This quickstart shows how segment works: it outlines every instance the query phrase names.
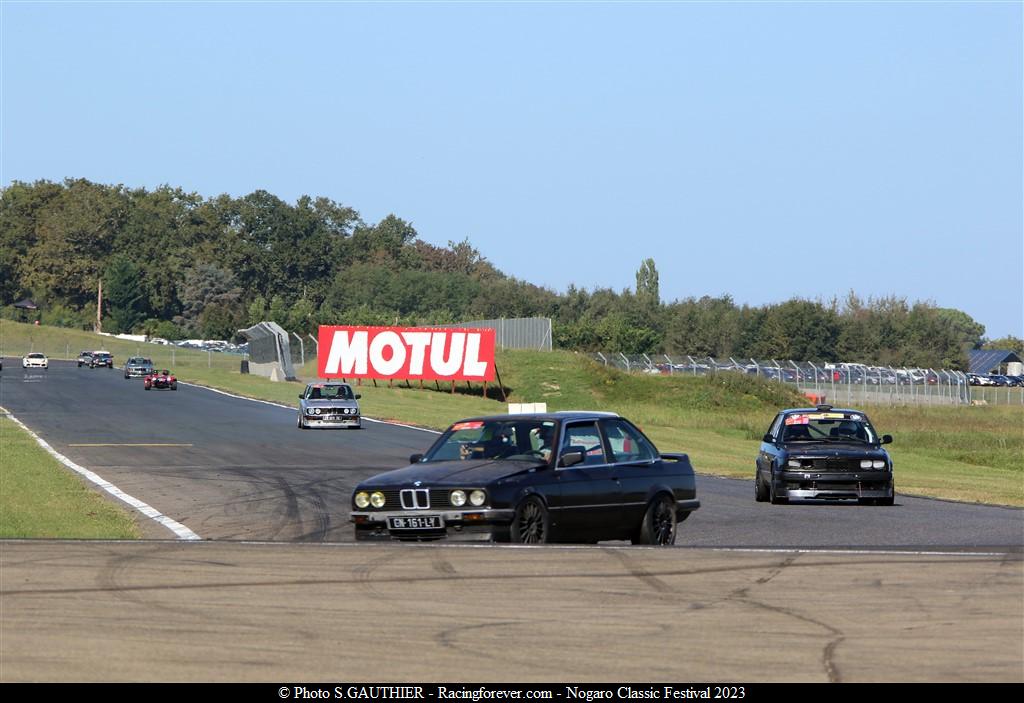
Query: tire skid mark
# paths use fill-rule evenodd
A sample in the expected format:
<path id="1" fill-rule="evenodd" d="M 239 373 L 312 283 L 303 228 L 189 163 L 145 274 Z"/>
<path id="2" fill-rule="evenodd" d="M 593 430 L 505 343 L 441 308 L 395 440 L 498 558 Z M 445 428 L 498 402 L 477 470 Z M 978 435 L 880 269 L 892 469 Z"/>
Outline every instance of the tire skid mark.
<path id="1" fill-rule="evenodd" d="M 504 621 L 483 623 L 472 625 L 463 625 L 453 627 L 437 632 L 433 637 L 436 642 L 443 647 L 456 650 L 463 653 L 493 658 L 493 655 L 482 653 L 478 647 L 463 647 L 456 642 L 459 635 L 487 628 L 504 628 L 527 624 L 526 621 Z"/>
<path id="2" fill-rule="evenodd" d="M 373 564 L 363 564 L 353 568 L 354 578 L 271 579 L 256 581 L 243 581 L 228 583 L 200 583 L 167 585 L 127 586 L 127 590 L 195 590 L 246 587 L 264 587 L 330 585 L 359 585 L 366 582 L 366 577 L 386 561 L 393 561 L 396 556 L 378 558 Z M 412 584 L 431 581 L 488 583 L 494 581 L 509 582 L 546 580 L 550 581 L 575 580 L 582 578 L 613 579 L 636 578 L 632 575 L 621 572 L 580 571 L 566 574 L 523 574 L 406 576 L 372 580 L 378 584 Z M 926 563 L 939 564 L 959 563 L 964 564 L 994 563 L 998 560 L 976 558 L 968 560 L 874 561 L 854 562 L 850 561 L 818 562 L 811 564 L 793 564 L 790 568 L 848 567 L 853 564 L 866 565 L 875 564 L 888 565 L 905 563 L 909 565 Z M 745 566 L 713 567 L 701 569 L 661 570 L 650 573 L 657 577 L 683 577 L 717 573 L 737 573 L 747 571 L 764 571 L 766 564 Z M 73 588 L 30 589 L 0 589 L 0 596 L 25 596 L 103 592 L 102 588 L 77 587 Z"/>
<path id="3" fill-rule="evenodd" d="M 730 593 L 725 600 L 739 601 L 745 604 L 777 614 L 782 614 L 794 619 L 807 623 L 825 630 L 830 637 L 822 651 L 822 665 L 825 673 L 830 683 L 841 683 L 842 679 L 835 660 L 835 652 L 839 645 L 846 639 L 844 633 L 839 629 L 823 621 L 813 618 L 791 608 L 767 604 L 751 596 L 749 592 L 751 587 L 747 586 L 736 590 Z M 769 571 L 769 573 L 755 581 L 756 585 L 760 586 L 768 583 L 794 564 L 800 555 L 791 555 Z"/>
<path id="4" fill-rule="evenodd" d="M 432 562 L 433 569 L 440 574 L 448 576 L 457 576 L 458 574 L 454 566 L 442 555 L 438 554 L 433 557 Z"/>
<path id="5" fill-rule="evenodd" d="M 660 593 L 669 593 L 674 590 L 671 586 L 637 563 L 635 559 L 626 550 L 620 549 L 608 550 L 610 549 L 602 549 L 606 554 L 609 553 L 617 559 L 630 575 L 636 578 L 653 590 Z"/>
<path id="6" fill-rule="evenodd" d="M 104 584 L 103 592 L 112 595 L 116 598 L 145 608 L 147 612 L 158 611 L 191 618 L 205 625 L 216 623 L 231 626 L 243 631 L 254 629 L 248 618 L 227 616 L 224 611 L 186 605 L 168 605 L 153 591 L 126 586 L 125 582 L 130 580 L 131 572 L 153 563 L 160 567 L 166 567 L 167 561 L 165 552 L 169 552 L 175 568 L 186 564 L 203 565 L 222 565 L 218 562 L 191 559 L 179 560 L 173 557 L 181 552 L 173 548 L 178 545 L 159 545 L 154 548 L 137 553 L 120 555 L 111 554 L 107 562 L 108 568 L 101 570 L 96 580 Z M 311 631 L 292 626 L 283 627 L 300 639 L 310 642 L 318 640 L 319 636 Z M 238 568 L 238 564 L 227 564 L 233 568 Z"/>

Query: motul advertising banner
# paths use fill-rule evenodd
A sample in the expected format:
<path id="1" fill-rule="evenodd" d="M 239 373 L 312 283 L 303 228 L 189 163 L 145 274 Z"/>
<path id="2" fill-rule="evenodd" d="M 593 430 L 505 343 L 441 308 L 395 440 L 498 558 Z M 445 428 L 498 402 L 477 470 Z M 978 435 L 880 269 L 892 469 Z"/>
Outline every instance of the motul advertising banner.
<path id="1" fill-rule="evenodd" d="M 495 379 L 495 331 L 491 329 L 452 329 L 346 326 L 325 326 L 319 326 L 318 361 L 318 375 L 322 378 L 358 378 L 428 380 L 491 381 Z"/>

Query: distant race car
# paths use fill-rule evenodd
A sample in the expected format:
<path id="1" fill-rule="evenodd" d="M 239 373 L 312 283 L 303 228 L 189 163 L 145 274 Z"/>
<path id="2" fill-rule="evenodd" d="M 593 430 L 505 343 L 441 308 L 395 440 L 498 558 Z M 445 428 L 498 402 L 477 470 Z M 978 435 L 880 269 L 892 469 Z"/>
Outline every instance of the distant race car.
<path id="1" fill-rule="evenodd" d="M 100 350 L 92 352 L 90 366 L 92 368 L 101 366 L 113 369 L 113 357 L 111 353 L 107 351 L 101 351 Z"/>
<path id="2" fill-rule="evenodd" d="M 362 395 L 354 393 L 350 385 L 336 382 L 316 382 L 308 385 L 303 394 L 299 395 L 299 403 L 297 425 L 299 429 L 318 428 L 361 428 L 361 416 L 358 400 Z"/>
<path id="3" fill-rule="evenodd" d="M 81 351 L 77 359 L 77 365 L 80 369 L 83 365 L 92 367 L 92 351 L 85 350 Z"/>
<path id="4" fill-rule="evenodd" d="M 177 378 L 167 370 L 160 370 L 144 376 L 144 390 L 159 389 L 168 389 L 173 391 L 177 390 Z"/>
<path id="5" fill-rule="evenodd" d="M 48 369 L 48 359 L 43 353 L 30 353 L 22 358 L 22 364 L 23 368 L 39 368 Z"/>
<path id="6" fill-rule="evenodd" d="M 124 378 L 127 379 L 134 377 L 144 377 L 154 373 L 154 366 L 150 359 L 142 357 L 131 357 L 125 362 L 124 369 Z"/>

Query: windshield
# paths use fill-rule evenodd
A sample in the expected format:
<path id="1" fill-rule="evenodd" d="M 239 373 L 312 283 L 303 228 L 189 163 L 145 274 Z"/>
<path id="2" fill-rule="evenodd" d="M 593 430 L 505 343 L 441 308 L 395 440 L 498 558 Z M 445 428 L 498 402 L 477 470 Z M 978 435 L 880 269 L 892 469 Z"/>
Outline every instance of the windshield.
<path id="1" fill-rule="evenodd" d="M 556 423 L 550 420 L 528 419 L 475 420 L 459 422 L 451 426 L 427 453 L 422 461 L 495 460 L 534 460 L 549 461 L 551 452 L 552 440 L 556 433 Z"/>
<path id="2" fill-rule="evenodd" d="M 832 441 L 874 443 L 878 441 L 876 432 L 864 415 L 857 413 L 831 412 L 789 414 L 785 417 L 782 440 L 786 442 L 817 441 Z"/>
<path id="3" fill-rule="evenodd" d="M 354 396 L 350 386 L 344 385 L 334 385 L 318 384 L 309 386 L 306 393 L 306 399 L 313 400 L 353 400 Z"/>

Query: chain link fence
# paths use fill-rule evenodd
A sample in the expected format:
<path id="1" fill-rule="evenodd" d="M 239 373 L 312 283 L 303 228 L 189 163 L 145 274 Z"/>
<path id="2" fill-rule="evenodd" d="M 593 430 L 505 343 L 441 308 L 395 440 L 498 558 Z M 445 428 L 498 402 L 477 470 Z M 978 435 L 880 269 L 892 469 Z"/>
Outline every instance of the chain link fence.
<path id="1" fill-rule="evenodd" d="M 941 369 L 901 368 L 846 363 L 831 364 L 772 359 L 768 360 L 658 355 L 631 355 L 597 352 L 591 356 L 600 363 L 631 373 L 704 376 L 722 373 L 742 373 L 794 386 L 800 392 L 817 397 L 819 401 L 838 405 L 871 404 L 881 405 L 928 404 L 962 405 L 975 404 L 1024 404 L 1024 387 L 984 387 L 970 386 L 966 373 Z"/>

